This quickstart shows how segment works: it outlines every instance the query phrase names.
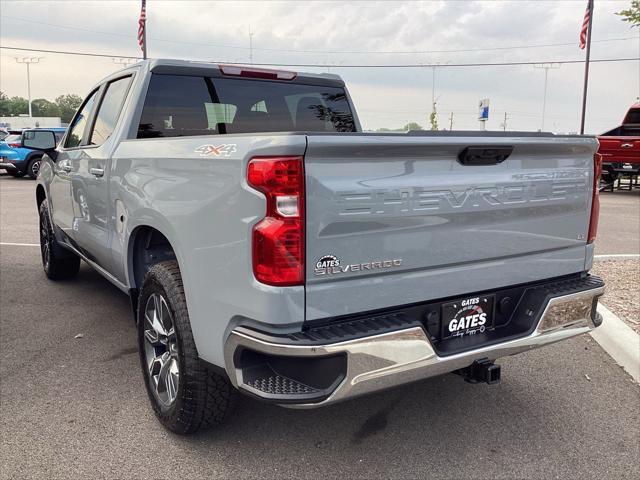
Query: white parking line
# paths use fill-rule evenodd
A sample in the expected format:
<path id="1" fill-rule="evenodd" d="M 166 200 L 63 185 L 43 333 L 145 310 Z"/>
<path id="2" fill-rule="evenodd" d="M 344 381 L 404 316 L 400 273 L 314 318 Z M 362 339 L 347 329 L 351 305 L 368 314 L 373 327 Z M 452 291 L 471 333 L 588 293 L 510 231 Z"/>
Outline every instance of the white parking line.
<path id="1" fill-rule="evenodd" d="M 602 255 L 594 255 L 594 259 L 602 261 L 607 260 L 618 260 L 631 259 L 640 258 L 640 254 L 604 254 Z"/>
<path id="2" fill-rule="evenodd" d="M 20 246 L 33 247 L 37 247 L 41 246 L 39 244 L 31 243 L 20 243 L 4 242 L 0 242 L 0 246 Z"/>

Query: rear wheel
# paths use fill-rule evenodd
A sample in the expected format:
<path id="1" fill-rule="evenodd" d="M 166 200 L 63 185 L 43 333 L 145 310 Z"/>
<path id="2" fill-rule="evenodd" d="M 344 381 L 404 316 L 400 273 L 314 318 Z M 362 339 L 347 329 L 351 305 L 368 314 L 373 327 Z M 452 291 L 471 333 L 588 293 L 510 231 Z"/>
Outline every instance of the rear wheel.
<path id="1" fill-rule="evenodd" d="M 154 412 L 164 426 L 175 433 L 185 434 L 218 425 L 229 415 L 236 400 L 237 392 L 226 378 L 207 368 L 199 358 L 192 334 L 181 275 L 176 261 L 170 260 L 153 265 L 145 276 L 139 298 L 137 318 L 140 359 L 146 387 Z"/>
<path id="2" fill-rule="evenodd" d="M 27 174 L 28 174 L 30 178 L 34 179 L 36 178 L 39 171 L 42 158 L 41 155 L 30 160 L 27 169 Z"/>
<path id="3" fill-rule="evenodd" d="M 72 252 L 65 249 L 59 245 L 55 238 L 49 215 L 47 201 L 43 200 L 39 208 L 40 240 L 42 262 L 45 273 L 49 279 L 56 280 L 60 280 L 72 277 L 78 273 L 80 265 L 80 258 Z"/>

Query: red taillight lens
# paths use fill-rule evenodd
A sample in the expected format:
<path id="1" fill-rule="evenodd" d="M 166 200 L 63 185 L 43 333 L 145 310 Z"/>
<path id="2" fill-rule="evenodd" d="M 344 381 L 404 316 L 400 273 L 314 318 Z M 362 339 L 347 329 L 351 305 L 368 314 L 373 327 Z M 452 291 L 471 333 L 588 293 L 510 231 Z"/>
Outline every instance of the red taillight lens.
<path id="1" fill-rule="evenodd" d="M 599 195 L 599 188 L 600 178 L 602 171 L 602 155 L 596 153 L 594 156 L 594 175 L 591 211 L 589 229 L 587 239 L 587 243 L 592 243 L 596 240 L 598 226 L 600 206 Z"/>
<path id="2" fill-rule="evenodd" d="M 8 143 L 8 146 L 12 148 L 20 148 L 21 144 L 19 143 Z"/>
<path id="3" fill-rule="evenodd" d="M 270 285 L 283 286 L 302 285 L 304 281 L 304 177 L 302 157 L 256 157 L 249 162 L 247 176 L 248 184 L 265 194 L 267 202 L 266 217 L 256 224 L 253 229 L 252 247 L 254 275 L 258 281 Z"/>

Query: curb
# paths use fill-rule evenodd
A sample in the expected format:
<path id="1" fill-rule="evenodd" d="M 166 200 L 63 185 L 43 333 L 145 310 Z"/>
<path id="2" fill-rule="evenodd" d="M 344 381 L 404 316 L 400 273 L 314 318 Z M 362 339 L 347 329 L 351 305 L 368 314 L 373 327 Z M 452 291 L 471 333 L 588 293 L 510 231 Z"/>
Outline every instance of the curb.
<path id="1" fill-rule="evenodd" d="M 599 303 L 598 311 L 603 317 L 603 322 L 601 326 L 589 333 L 592 337 L 614 360 L 619 365 L 633 378 L 635 382 L 640 383 L 640 336 L 632 329 L 613 313 L 603 305 Z"/>

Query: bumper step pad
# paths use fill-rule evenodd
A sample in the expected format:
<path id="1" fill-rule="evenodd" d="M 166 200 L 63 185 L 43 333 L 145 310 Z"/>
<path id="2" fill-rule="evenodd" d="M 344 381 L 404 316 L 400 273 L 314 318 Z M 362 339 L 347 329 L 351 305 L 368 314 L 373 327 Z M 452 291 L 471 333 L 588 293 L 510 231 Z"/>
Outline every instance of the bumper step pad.
<path id="1" fill-rule="evenodd" d="M 247 385 L 266 394 L 295 396 L 309 394 L 315 394 L 320 392 L 319 390 L 292 379 L 279 374 L 265 366 L 261 368 L 260 376 L 246 381 Z"/>

